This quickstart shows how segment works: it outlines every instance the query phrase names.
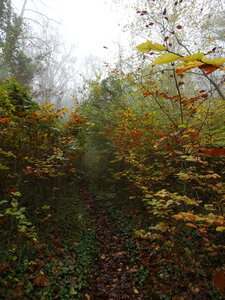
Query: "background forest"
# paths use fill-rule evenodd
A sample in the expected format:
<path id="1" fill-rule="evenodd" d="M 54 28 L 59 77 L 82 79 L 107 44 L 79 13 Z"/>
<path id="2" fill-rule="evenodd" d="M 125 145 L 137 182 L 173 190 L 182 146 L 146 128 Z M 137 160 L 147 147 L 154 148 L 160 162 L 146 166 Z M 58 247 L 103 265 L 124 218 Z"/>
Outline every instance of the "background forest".
<path id="1" fill-rule="evenodd" d="M 130 36 L 130 42 L 120 46 L 115 61 L 105 62 L 103 67 L 92 61 L 91 69 L 83 67 L 82 79 L 78 78 L 73 64 L 76 60 L 71 49 L 60 48 L 57 35 L 54 31 L 52 23 L 43 24 L 42 30 L 36 31 L 26 21 L 22 13 L 18 16 L 10 0 L 0 0 L 0 240 L 0 299 L 171 299 L 175 300 L 196 299 L 224 299 L 225 293 L 224 237 L 225 225 L 224 213 L 225 193 L 225 106 L 224 83 L 225 60 L 224 56 L 224 1 L 186 0 L 141 0 L 132 2 L 130 19 L 124 29 Z M 100 295 L 99 287 L 103 281 L 98 270 L 100 260 L 106 266 L 105 273 L 113 271 L 113 275 L 121 273 L 129 282 L 129 286 L 117 288 L 118 277 L 108 278 L 111 284 L 102 284 Z M 112 226 L 119 235 L 117 252 L 109 247 Z M 113 257 L 122 256 L 126 262 L 121 265 L 107 266 L 107 261 Z M 101 249 L 99 237 L 103 234 L 105 219 L 111 221 Z M 104 218 L 96 218 L 97 211 L 103 211 Z M 129 8 L 124 2 L 124 10 Z M 124 295 L 117 294 L 122 290 Z"/>

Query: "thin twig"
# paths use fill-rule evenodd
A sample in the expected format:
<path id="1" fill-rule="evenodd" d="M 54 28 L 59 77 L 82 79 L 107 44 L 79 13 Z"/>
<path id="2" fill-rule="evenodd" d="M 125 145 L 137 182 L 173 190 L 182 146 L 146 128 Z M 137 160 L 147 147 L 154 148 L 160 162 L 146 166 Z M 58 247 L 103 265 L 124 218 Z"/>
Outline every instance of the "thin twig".
<path id="1" fill-rule="evenodd" d="M 181 124 L 184 124 L 183 111 L 182 102 L 182 98 L 179 86 L 177 79 L 177 75 L 176 74 L 175 69 L 173 69 L 173 73 L 176 87 L 179 97 L 179 101 L 181 116 Z"/>

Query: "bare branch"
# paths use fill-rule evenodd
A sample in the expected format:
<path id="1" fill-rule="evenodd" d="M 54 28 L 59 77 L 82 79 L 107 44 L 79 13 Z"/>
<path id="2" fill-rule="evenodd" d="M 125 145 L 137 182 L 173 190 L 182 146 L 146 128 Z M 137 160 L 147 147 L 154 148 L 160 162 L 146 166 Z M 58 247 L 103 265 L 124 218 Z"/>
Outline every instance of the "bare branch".
<path id="1" fill-rule="evenodd" d="M 61 25 L 61 23 L 55 20 L 50 18 L 44 14 L 40 12 L 36 11 L 32 9 L 25 9 L 26 11 L 30 11 L 42 16 L 46 18 L 47 20 L 52 21 L 60 25 Z M 32 20 L 31 18 L 30 20 Z"/>

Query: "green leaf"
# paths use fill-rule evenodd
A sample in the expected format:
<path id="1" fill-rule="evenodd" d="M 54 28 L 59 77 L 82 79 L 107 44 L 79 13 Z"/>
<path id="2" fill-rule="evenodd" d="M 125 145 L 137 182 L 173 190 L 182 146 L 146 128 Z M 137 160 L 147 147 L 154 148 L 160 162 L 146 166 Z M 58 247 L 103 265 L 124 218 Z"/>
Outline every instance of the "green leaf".
<path id="1" fill-rule="evenodd" d="M 181 59 L 181 60 L 188 61 L 193 61 L 202 59 L 204 57 L 204 53 L 194 53 L 196 54 L 186 56 L 182 58 Z"/>
<path id="2" fill-rule="evenodd" d="M 165 54 L 164 54 L 158 57 L 153 61 L 152 66 L 158 65 L 161 64 L 165 64 L 173 62 L 179 60 L 181 57 L 178 55 L 171 53 L 167 53 Z"/>
<path id="3" fill-rule="evenodd" d="M 22 196 L 21 195 L 21 193 L 19 192 L 13 192 L 12 195 L 18 197 Z"/>
<path id="4" fill-rule="evenodd" d="M 190 157 L 186 158 L 186 161 L 195 162 L 196 162 L 196 159 L 192 156 L 188 156 Z"/>
<path id="5" fill-rule="evenodd" d="M 24 233 L 22 232 L 26 232 L 27 228 L 25 225 L 22 225 L 18 227 L 18 231 Z"/>
<path id="6" fill-rule="evenodd" d="M 183 124 L 181 124 L 177 126 L 181 129 L 183 129 L 187 128 L 187 125 Z"/>
<path id="7" fill-rule="evenodd" d="M 146 193 L 145 198 L 152 198 L 153 196 L 149 194 L 147 194 Z"/>
<path id="8" fill-rule="evenodd" d="M 3 203 L 8 203 L 8 201 L 6 200 L 2 200 L 1 202 L 0 200 L 0 205 L 5 204 Z"/>
<path id="9" fill-rule="evenodd" d="M 139 52 L 147 53 L 152 50 L 159 51 L 163 51 L 167 50 L 166 47 L 160 44 L 156 43 L 152 43 L 152 42 L 148 40 L 144 43 L 139 44 L 137 47 L 136 47 Z"/>

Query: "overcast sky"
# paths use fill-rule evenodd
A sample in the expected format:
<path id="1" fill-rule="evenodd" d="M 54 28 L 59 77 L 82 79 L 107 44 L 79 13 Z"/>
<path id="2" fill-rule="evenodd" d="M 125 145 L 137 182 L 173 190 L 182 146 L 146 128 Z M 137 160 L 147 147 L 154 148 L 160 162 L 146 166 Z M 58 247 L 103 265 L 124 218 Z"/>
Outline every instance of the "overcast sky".
<path id="1" fill-rule="evenodd" d="M 117 25 L 120 23 L 126 22 L 127 16 L 126 11 L 121 9 L 120 5 L 112 4 L 110 0 L 46 0 L 27 0 L 26 9 L 24 13 L 24 18 L 33 18 L 36 14 L 28 9 L 39 11 L 56 20 L 61 22 L 60 30 L 60 34 L 63 35 L 63 38 L 76 46 L 77 55 L 86 56 L 90 54 L 99 56 L 104 59 L 111 56 L 109 54 L 115 52 L 118 43 L 121 43 L 126 35 L 123 33 L 121 27 Z M 19 13 L 23 7 L 24 0 L 12 0 L 13 4 L 17 7 Z M 109 48 L 109 50 L 105 49 L 104 46 Z"/>

